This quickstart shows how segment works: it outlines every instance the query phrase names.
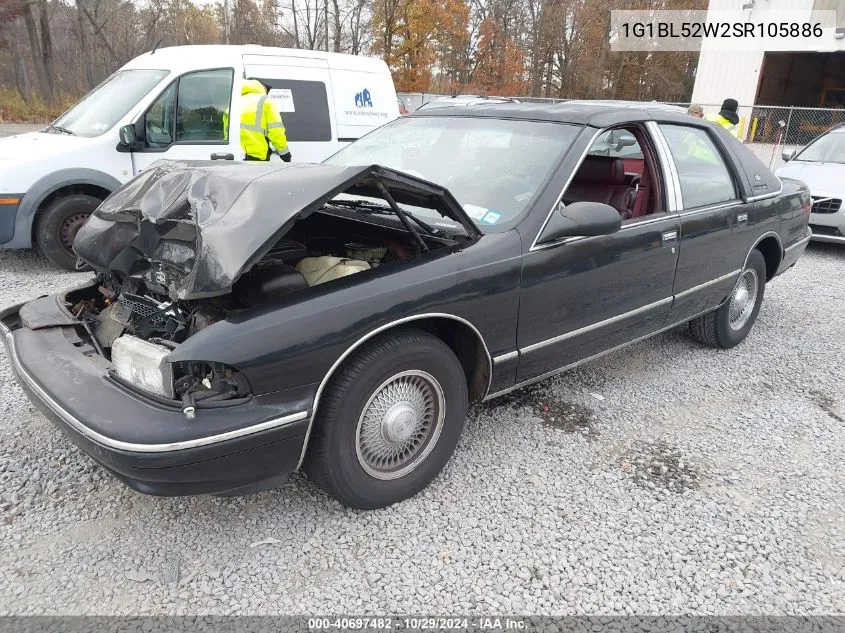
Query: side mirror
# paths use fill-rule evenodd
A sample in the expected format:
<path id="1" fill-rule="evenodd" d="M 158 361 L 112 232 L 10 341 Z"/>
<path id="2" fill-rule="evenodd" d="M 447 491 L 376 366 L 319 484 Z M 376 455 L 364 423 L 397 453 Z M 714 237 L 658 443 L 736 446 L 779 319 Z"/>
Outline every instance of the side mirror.
<path id="1" fill-rule="evenodd" d="M 783 151 L 782 155 L 783 161 L 787 162 L 791 160 L 795 157 L 797 153 L 797 149 L 789 149 Z"/>
<path id="2" fill-rule="evenodd" d="M 121 127 L 119 131 L 119 136 L 121 144 L 131 148 L 137 143 L 136 127 L 132 124 L 128 124 Z"/>
<path id="3" fill-rule="evenodd" d="M 565 205 L 561 202 L 557 209 L 551 216 L 541 236 L 541 242 L 545 243 L 568 237 L 574 237 L 608 235 L 617 232 L 621 227 L 622 218 L 617 210 L 612 206 L 598 202 L 582 201 Z"/>
<path id="4" fill-rule="evenodd" d="M 623 148 L 628 147 L 635 145 L 637 141 L 636 141 L 635 137 L 628 135 L 620 136 L 616 145 L 616 151 L 621 151 Z"/>

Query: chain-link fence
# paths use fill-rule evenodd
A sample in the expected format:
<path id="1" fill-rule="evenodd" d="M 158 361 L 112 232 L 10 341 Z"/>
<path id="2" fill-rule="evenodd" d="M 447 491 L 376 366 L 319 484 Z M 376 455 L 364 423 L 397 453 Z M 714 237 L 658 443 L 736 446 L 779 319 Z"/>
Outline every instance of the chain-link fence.
<path id="1" fill-rule="evenodd" d="M 740 106 L 738 113 L 740 117 L 739 128 L 740 139 L 765 163 L 772 169 L 776 169 L 782 162 L 781 154 L 784 149 L 801 147 L 836 126 L 845 123 L 845 109 L 832 109 L 797 107 L 765 106 Z M 408 111 L 412 111 L 429 101 L 446 95 L 430 93 L 398 93 Z M 528 97 L 513 97 L 523 102 L 554 103 L 567 101 L 563 99 Z M 718 113 L 722 104 L 701 104 L 705 114 Z M 666 103 L 687 108 L 690 103 Z"/>

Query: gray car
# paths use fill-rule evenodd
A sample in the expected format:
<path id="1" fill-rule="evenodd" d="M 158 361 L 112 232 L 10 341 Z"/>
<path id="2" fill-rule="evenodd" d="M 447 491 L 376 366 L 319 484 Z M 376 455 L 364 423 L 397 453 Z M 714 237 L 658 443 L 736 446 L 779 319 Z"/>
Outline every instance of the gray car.
<path id="1" fill-rule="evenodd" d="M 810 187 L 813 203 L 809 222 L 812 230 L 812 240 L 845 244 L 845 163 L 845 125 L 840 124 L 815 140 L 799 151 L 795 149 L 784 151 L 783 158 L 787 163 L 775 172 L 780 177 L 788 177 L 803 181 Z"/>

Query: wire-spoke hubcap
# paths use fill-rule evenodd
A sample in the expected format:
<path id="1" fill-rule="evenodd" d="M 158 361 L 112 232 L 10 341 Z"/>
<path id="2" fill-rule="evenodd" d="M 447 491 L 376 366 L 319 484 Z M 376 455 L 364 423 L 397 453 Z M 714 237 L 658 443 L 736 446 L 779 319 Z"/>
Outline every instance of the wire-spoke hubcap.
<path id="1" fill-rule="evenodd" d="M 758 278 L 756 270 L 750 268 L 743 271 L 735 286 L 730 299 L 729 310 L 729 324 L 732 330 L 740 330 L 745 326 L 750 318 L 755 306 L 758 290 Z"/>
<path id="2" fill-rule="evenodd" d="M 361 467 L 370 475 L 377 479 L 388 480 L 404 476 L 422 463 L 436 444 L 442 429 L 445 413 L 445 400 L 442 388 L 433 376 L 423 371 L 411 370 L 394 375 L 377 388 L 366 404 L 358 422 L 356 434 L 356 454 Z"/>

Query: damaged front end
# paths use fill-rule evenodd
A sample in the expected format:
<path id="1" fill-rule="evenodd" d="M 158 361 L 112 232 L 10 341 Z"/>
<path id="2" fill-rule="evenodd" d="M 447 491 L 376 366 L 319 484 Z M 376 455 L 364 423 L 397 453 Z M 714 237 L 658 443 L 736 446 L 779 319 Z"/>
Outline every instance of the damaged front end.
<path id="1" fill-rule="evenodd" d="M 235 369 L 213 362 L 167 362 L 168 355 L 187 339 L 215 323 L 341 277 L 412 258 L 425 251 L 461 244 L 481 234 L 447 190 L 407 175 L 382 168 L 327 165 L 255 165 L 194 161 L 158 163 L 117 191 L 100 206 L 78 233 L 73 247 L 81 260 L 98 272 L 95 284 L 66 294 L 64 304 L 89 335 L 96 352 L 110 361 L 113 379 L 167 401 L 179 401 L 189 418 L 200 407 L 249 397 L 249 384 Z M 454 230 L 437 229 L 403 210 L 404 205 L 434 209 Z M 356 221 L 363 215 L 380 218 L 392 214 L 396 227 L 381 227 Z"/>
<path id="2" fill-rule="evenodd" d="M 298 467 L 307 436 L 313 402 L 313 382 L 297 383 L 297 353 L 310 348 L 309 339 L 277 350 L 272 340 L 261 340 L 269 325 L 285 324 L 290 313 L 300 321 L 309 301 L 317 302 L 336 290 L 349 296 L 360 283 L 382 283 L 386 293 L 392 286 L 385 278 L 406 267 L 447 258 L 480 235 L 450 193 L 436 186 L 383 168 L 316 165 L 281 166 L 207 163 L 160 163 L 120 189 L 102 204 L 76 236 L 75 251 L 97 274 L 88 284 L 0 311 L 0 330 L 13 371 L 33 402 L 80 447 L 133 488 L 146 493 L 169 495 L 245 492 L 276 484 Z M 426 221 L 416 215 L 420 208 L 438 211 Z M 238 340 L 247 344 L 245 353 L 232 351 Z"/>
<path id="3" fill-rule="evenodd" d="M 198 407 L 214 405 L 225 401 L 230 405 L 243 401 L 250 396 L 249 384 L 239 372 L 220 363 L 198 361 L 170 363 L 167 356 L 186 338 L 223 317 L 223 313 L 211 314 L 207 306 L 195 306 L 153 293 L 137 280 L 120 283 L 113 277 L 101 276 L 93 284 L 67 293 L 64 297 L 64 306 L 77 320 L 87 334 L 95 353 L 110 362 L 108 371 L 112 379 L 128 388 L 141 391 L 167 405 L 179 400 L 186 417 L 192 419 Z"/>

